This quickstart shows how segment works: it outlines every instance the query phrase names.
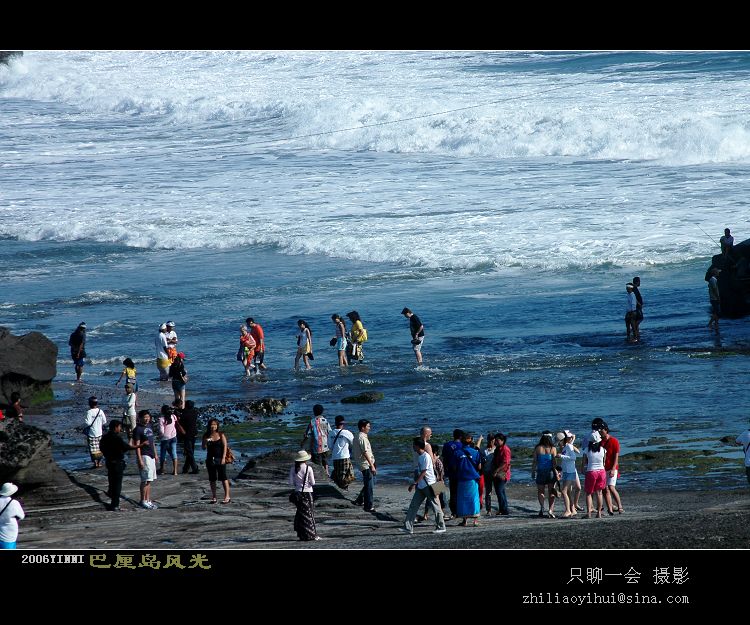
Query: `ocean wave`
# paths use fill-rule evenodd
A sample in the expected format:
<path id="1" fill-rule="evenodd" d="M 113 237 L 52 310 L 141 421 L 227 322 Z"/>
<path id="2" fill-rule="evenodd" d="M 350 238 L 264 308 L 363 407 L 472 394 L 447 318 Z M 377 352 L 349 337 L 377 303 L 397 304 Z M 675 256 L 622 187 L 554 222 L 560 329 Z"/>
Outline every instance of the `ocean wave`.
<path id="1" fill-rule="evenodd" d="M 745 102 L 750 91 L 746 59 L 733 55 L 671 55 L 644 53 L 596 53 L 545 55 L 469 53 L 444 56 L 437 65 L 430 55 L 415 53 L 308 53 L 79 53 L 31 53 L 0 75 L 0 97 L 62 102 L 85 114 L 149 118 L 171 126 L 210 126 L 228 155 L 260 140 L 274 140 L 362 127 L 358 130 L 300 138 L 292 145 L 313 148 L 505 158 L 555 157 L 644 160 L 680 165 L 750 161 L 750 129 Z M 215 155 L 217 146 L 173 145 L 173 151 L 199 154 L 203 149 Z M 95 144 L 77 142 L 73 148 L 85 152 L 102 149 Z M 685 80 L 675 83 L 679 68 L 685 69 Z M 501 84 L 491 68 L 503 68 Z M 548 73 L 556 73 L 559 80 L 551 86 Z M 722 67 L 729 80 L 721 82 Z M 480 102 L 495 103 L 471 109 Z M 673 81 L 665 89 L 664 76 Z"/>

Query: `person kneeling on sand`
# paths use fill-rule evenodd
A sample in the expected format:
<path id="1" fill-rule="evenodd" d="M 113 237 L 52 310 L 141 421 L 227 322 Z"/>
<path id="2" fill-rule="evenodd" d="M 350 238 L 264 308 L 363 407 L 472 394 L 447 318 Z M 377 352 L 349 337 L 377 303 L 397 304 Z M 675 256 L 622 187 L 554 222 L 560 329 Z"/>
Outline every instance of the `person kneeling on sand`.
<path id="1" fill-rule="evenodd" d="M 432 489 L 432 485 L 436 483 L 436 479 L 431 455 L 425 452 L 425 441 L 420 437 L 414 437 L 413 442 L 413 450 L 419 454 L 419 466 L 420 472 L 414 482 L 409 485 L 408 492 L 415 491 L 408 510 L 404 525 L 400 531 L 413 535 L 414 520 L 423 501 L 427 500 L 428 504 L 432 509 L 436 523 L 436 528 L 432 533 L 446 533 L 445 523 L 442 511 Z"/>

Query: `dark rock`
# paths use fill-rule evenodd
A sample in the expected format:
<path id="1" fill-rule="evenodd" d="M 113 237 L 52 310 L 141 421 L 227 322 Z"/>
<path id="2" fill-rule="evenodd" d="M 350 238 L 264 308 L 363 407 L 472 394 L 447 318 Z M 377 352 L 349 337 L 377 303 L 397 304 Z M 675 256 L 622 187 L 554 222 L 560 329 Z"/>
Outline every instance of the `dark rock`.
<path id="1" fill-rule="evenodd" d="M 0 64 L 6 64 L 15 58 L 19 58 L 24 55 L 22 51 L 0 51 Z"/>
<path id="2" fill-rule="evenodd" d="M 341 399 L 341 403 L 373 403 L 381 400 L 384 398 L 384 394 L 381 392 L 364 392 L 357 395 L 343 398 Z"/>
<path id="3" fill-rule="evenodd" d="M 8 405 L 12 392 L 20 392 L 22 404 L 30 404 L 52 399 L 51 381 L 56 376 L 57 346 L 41 333 L 32 332 L 19 337 L 13 335 L 5 328 L 0 328 L 0 404 Z"/>
<path id="4" fill-rule="evenodd" d="M 27 425 L 15 419 L 6 419 L 0 422 L 0 483 L 11 481 L 17 484 L 23 484 L 26 488 L 30 488 L 55 481 L 60 474 L 64 475 L 53 460 L 51 449 L 51 436 L 48 432 L 33 426 Z"/>

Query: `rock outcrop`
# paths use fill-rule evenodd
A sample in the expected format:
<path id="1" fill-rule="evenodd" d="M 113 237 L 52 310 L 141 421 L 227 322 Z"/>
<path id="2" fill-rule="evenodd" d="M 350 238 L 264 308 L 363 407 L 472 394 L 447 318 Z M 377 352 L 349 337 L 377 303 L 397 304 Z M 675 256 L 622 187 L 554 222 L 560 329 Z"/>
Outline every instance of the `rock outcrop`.
<path id="1" fill-rule="evenodd" d="M 385 397 L 382 392 L 364 392 L 357 395 L 353 396 L 346 397 L 341 399 L 341 403 L 373 403 L 381 400 Z"/>
<path id="2" fill-rule="evenodd" d="M 20 392 L 22 404 L 28 405 L 40 401 L 52 399 L 51 381 L 56 376 L 57 346 L 40 332 L 32 332 L 19 337 L 13 335 L 5 328 L 0 328 L 0 405 L 7 405 L 13 392 Z"/>
<path id="3" fill-rule="evenodd" d="M 64 481 L 68 481 L 65 475 L 53 460 L 51 448 L 51 435 L 46 431 L 36 427 L 28 425 L 16 419 L 6 419 L 0 422 L 0 483 L 10 481 L 28 488 L 55 482 L 60 476 Z"/>

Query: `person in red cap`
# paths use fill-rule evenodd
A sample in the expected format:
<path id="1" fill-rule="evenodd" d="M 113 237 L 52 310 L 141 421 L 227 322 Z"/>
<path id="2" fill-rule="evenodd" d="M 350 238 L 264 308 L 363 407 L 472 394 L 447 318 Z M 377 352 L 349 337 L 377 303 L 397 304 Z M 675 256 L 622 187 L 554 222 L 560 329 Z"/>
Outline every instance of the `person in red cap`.
<path id="1" fill-rule="evenodd" d="M 179 403 L 179 408 L 183 408 L 184 406 L 188 376 L 184 366 L 184 361 L 186 358 L 185 352 L 179 352 L 176 356 L 174 361 L 169 368 L 169 377 L 171 378 L 175 401 Z"/>

